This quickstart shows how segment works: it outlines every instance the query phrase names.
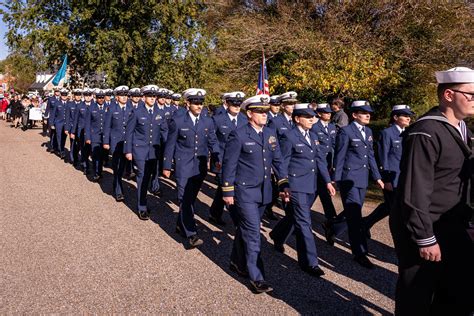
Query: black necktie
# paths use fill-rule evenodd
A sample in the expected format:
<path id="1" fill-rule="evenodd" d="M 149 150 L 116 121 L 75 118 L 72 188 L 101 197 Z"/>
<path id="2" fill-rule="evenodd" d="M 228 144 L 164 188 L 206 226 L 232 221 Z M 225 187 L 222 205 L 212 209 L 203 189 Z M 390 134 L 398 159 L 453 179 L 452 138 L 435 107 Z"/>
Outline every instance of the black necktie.
<path id="1" fill-rule="evenodd" d="M 311 144 L 310 135 L 309 137 L 309 132 L 307 131 L 305 131 L 304 136 L 306 140 L 308 143 L 309 144 Z"/>
<path id="2" fill-rule="evenodd" d="M 261 130 L 259 133 L 258 131 L 258 134 L 262 142 L 263 145 L 264 140 L 263 133 Z"/>
<path id="3" fill-rule="evenodd" d="M 194 126 L 196 126 L 198 124 L 199 120 L 199 119 L 200 118 L 196 117 Z"/>
<path id="4" fill-rule="evenodd" d="M 289 122 L 290 127 L 294 127 L 293 126 L 292 120 L 287 121 Z"/>
<path id="5" fill-rule="evenodd" d="M 103 109 L 103 106 L 99 106 L 100 111 L 104 110 Z"/>
<path id="6" fill-rule="evenodd" d="M 151 109 L 148 110 L 148 111 L 151 116 L 153 114 L 153 110 Z"/>
<path id="7" fill-rule="evenodd" d="M 328 133 L 328 126 L 325 126 L 325 132 Z"/>
<path id="8" fill-rule="evenodd" d="M 232 123 L 236 126 L 237 126 L 237 122 L 235 118 L 233 120 L 232 118 Z"/>

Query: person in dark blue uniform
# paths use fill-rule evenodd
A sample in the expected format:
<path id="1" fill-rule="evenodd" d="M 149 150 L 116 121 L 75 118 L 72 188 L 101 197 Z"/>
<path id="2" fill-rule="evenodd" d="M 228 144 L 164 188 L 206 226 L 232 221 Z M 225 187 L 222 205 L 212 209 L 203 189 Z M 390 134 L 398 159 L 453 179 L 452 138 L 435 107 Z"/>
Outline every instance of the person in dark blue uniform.
<path id="1" fill-rule="evenodd" d="M 171 104 L 171 108 L 173 113 L 181 108 L 180 103 L 180 102 L 182 95 L 178 93 L 173 93 L 171 96 L 171 100 L 172 100 Z"/>
<path id="2" fill-rule="evenodd" d="M 362 226 L 362 209 L 368 184 L 369 173 L 383 190 L 384 185 L 380 176 L 374 154 L 373 145 L 373 137 L 371 129 L 366 126 L 370 121 L 372 110 L 368 102 L 361 100 L 352 102 L 350 109 L 353 120 L 350 124 L 341 128 L 336 139 L 336 146 L 334 162 L 334 171 L 333 178 L 338 184 L 344 208 L 345 215 L 347 219 L 349 238 L 354 259 L 357 263 L 366 268 L 373 269 L 375 265 L 367 258 L 368 250 L 366 236 Z"/>
<path id="3" fill-rule="evenodd" d="M 46 150 L 51 153 L 57 152 L 58 148 L 57 138 L 56 135 L 56 131 L 53 124 L 52 123 L 51 117 L 51 113 L 55 111 L 55 107 L 56 103 L 60 101 L 60 91 L 59 87 L 55 87 L 54 90 L 54 95 L 48 98 L 47 104 L 45 112 L 45 117 L 48 117 L 48 124 L 50 141 L 49 142 L 49 146 Z"/>
<path id="4" fill-rule="evenodd" d="M 80 146 L 81 158 L 81 162 L 83 170 L 84 175 L 86 175 L 89 168 L 89 158 L 91 151 L 91 145 L 85 142 L 85 133 L 86 121 L 88 114 L 89 110 L 95 103 L 92 98 L 93 90 L 89 88 L 85 88 L 83 92 L 84 101 L 80 104 L 76 110 L 74 121 L 73 131 L 75 131 L 75 134 L 71 134 L 70 137 L 77 140 Z"/>
<path id="5" fill-rule="evenodd" d="M 71 134 L 75 134 L 74 127 L 74 118 L 76 114 L 76 110 L 80 107 L 79 106 L 82 102 L 82 93 L 81 89 L 73 89 L 73 99 L 67 103 L 66 110 L 66 123 L 65 132 L 69 137 L 69 160 L 75 167 L 79 162 L 79 147 L 78 139 L 71 138 Z"/>
<path id="6" fill-rule="evenodd" d="M 213 115 L 213 120 L 220 149 L 219 161 L 222 161 L 223 156 L 226 143 L 229 136 L 232 131 L 248 124 L 247 118 L 240 110 L 240 106 L 244 99 L 245 95 L 243 92 L 231 92 L 223 94 L 224 103 L 225 101 L 226 112 L 217 115 Z M 209 210 L 209 221 L 214 224 L 223 226 L 225 223 L 222 219 L 225 204 L 222 197 L 222 177 L 221 170 L 215 167 L 215 165 L 211 160 L 211 172 L 216 173 L 217 188 L 213 200 L 212 204 Z"/>
<path id="7" fill-rule="evenodd" d="M 95 89 L 96 103 L 91 105 L 85 119 L 85 143 L 91 145 L 93 166 L 94 168 L 94 173 L 92 179 L 94 181 L 98 181 L 102 176 L 104 157 L 106 153 L 103 147 L 103 133 L 105 120 L 105 116 L 107 109 L 105 106 L 105 95 L 104 91 L 100 89 Z"/>
<path id="8" fill-rule="evenodd" d="M 164 151 L 163 172 L 164 176 L 169 179 L 173 160 L 175 164 L 175 173 L 177 185 L 179 206 L 179 213 L 177 223 L 177 232 L 187 238 L 191 247 L 196 247 L 204 243 L 197 235 L 196 224 L 194 218 L 195 208 L 194 204 L 202 184 L 207 174 L 207 168 L 209 152 L 212 156 L 217 168 L 220 168 L 219 157 L 219 144 L 216 137 L 213 121 L 208 117 L 202 116 L 201 112 L 206 91 L 202 89 L 189 88 L 183 92 L 183 98 L 185 99 L 189 109 L 188 114 L 174 117 L 170 120 L 169 127 L 169 134 Z"/>
<path id="9" fill-rule="evenodd" d="M 333 168 L 333 162 L 337 131 L 336 125 L 331 122 L 331 118 L 332 110 L 330 105 L 326 103 L 319 104 L 316 104 L 316 111 L 319 118 L 318 122 L 313 125 L 312 131 L 317 134 L 319 142 L 324 153 L 328 167 L 328 170 L 331 172 Z M 334 245 L 335 231 L 334 224 L 339 221 L 337 218 L 337 214 L 331 197 L 326 190 L 322 190 L 318 192 L 326 220 L 323 224 L 326 240 L 329 245 Z M 325 183 L 321 182 L 322 178 L 318 178 L 318 187 L 325 185 Z"/>
<path id="10" fill-rule="evenodd" d="M 390 116 L 390 122 L 391 126 L 383 130 L 380 134 L 380 138 L 378 144 L 378 154 L 380 167 L 380 171 L 384 185 L 384 202 L 379 205 L 367 216 L 363 218 L 363 227 L 366 231 L 367 236 L 370 237 L 370 230 L 373 225 L 387 216 L 388 216 L 393 205 L 400 172 L 400 163 L 402 152 L 402 138 L 400 135 L 404 130 L 410 124 L 411 118 L 414 114 L 408 105 L 395 105 L 392 109 Z"/>
<path id="11" fill-rule="evenodd" d="M 66 131 L 67 131 L 65 123 L 66 123 L 66 114 L 68 99 L 68 90 L 63 87 L 60 91 L 60 100 L 55 102 L 55 106 L 51 108 L 50 116 L 49 120 L 50 120 L 51 129 L 55 130 L 56 139 L 57 145 L 57 153 L 61 159 L 65 159 L 65 153 Z"/>
<path id="12" fill-rule="evenodd" d="M 112 97 L 114 93 L 112 89 L 108 88 L 106 89 L 104 89 L 105 98 L 104 96 L 105 104 L 106 108 L 109 108 L 115 101 Z"/>
<path id="13" fill-rule="evenodd" d="M 272 288 L 265 280 L 262 260 L 260 256 L 260 248 L 261 242 L 260 231 L 261 219 L 265 209 L 272 199 L 271 169 L 273 168 L 282 192 L 283 201 L 289 201 L 289 192 L 286 187 L 288 180 L 282 165 L 283 161 L 275 130 L 266 127 L 269 97 L 268 95 L 256 95 L 245 100 L 242 105 L 247 115 L 249 122 L 246 126 L 235 130 L 231 133 L 227 142 L 223 159 L 222 185 L 224 203 L 229 206 L 236 204 L 230 211 L 237 228 L 235 235 L 231 257 L 231 269 L 244 276 L 248 276 L 253 290 L 257 293 L 271 292 Z"/>
<path id="14" fill-rule="evenodd" d="M 161 146 L 159 154 L 157 160 L 157 165 L 156 172 L 153 173 L 152 178 L 152 183 L 150 189 L 150 193 L 151 193 L 157 196 L 161 196 L 162 194 L 160 179 L 163 169 L 164 147 L 165 146 Z M 167 101 L 166 101 L 169 96 L 170 90 L 163 88 L 159 88 L 158 93 L 157 101 L 158 111 L 160 111 L 160 115 L 165 118 L 168 123 L 171 118 L 173 113 L 173 109 L 169 106 L 167 106 Z"/>
<path id="15" fill-rule="evenodd" d="M 221 100 L 222 102 L 221 106 L 217 107 L 213 112 L 212 115 L 215 116 L 219 115 L 224 114 L 227 112 L 227 108 L 228 106 L 226 103 L 226 97 L 227 93 L 223 93 L 221 96 Z"/>
<path id="16" fill-rule="evenodd" d="M 109 150 L 112 154 L 112 167 L 114 175 L 113 185 L 114 195 L 117 202 L 123 201 L 124 197 L 122 183 L 122 178 L 127 161 L 124 152 L 124 143 L 127 123 L 133 109 L 132 105 L 128 104 L 128 96 L 129 91 L 127 86 L 118 86 L 114 91 L 117 100 L 109 107 L 105 117 L 103 141 L 103 145 L 104 149 Z"/>
<path id="17" fill-rule="evenodd" d="M 129 90 L 128 91 L 128 96 L 127 103 L 132 106 L 131 107 L 132 109 L 136 109 L 142 102 L 143 104 L 142 98 L 142 94 L 140 88 L 133 88 Z M 116 90 L 116 88 L 114 91 L 115 94 Z"/>
<path id="18" fill-rule="evenodd" d="M 322 191 L 328 191 L 330 195 L 334 195 L 335 191 L 330 178 L 326 161 L 326 153 L 317 136 L 311 129 L 316 119 L 316 114 L 309 103 L 296 104 L 292 115 L 296 126 L 290 131 L 282 135 L 280 144 L 284 162 L 283 167 L 288 176 L 289 186 L 291 193 L 290 206 L 286 208 L 286 215 L 275 227 L 271 233 L 273 240 L 282 246 L 290 235 L 286 226 L 290 225 L 290 232 L 295 231 L 298 259 L 298 263 L 302 270 L 313 276 L 319 277 L 325 274 L 319 267 L 314 237 L 312 232 L 311 215 L 311 208 L 318 194 Z"/>
<path id="19" fill-rule="evenodd" d="M 136 109 L 132 111 L 127 124 L 124 145 L 124 151 L 128 160 L 135 163 L 137 170 L 137 203 L 138 217 L 143 220 L 148 220 L 150 215 L 150 211 L 147 206 L 147 193 L 149 184 L 153 173 L 156 172 L 157 160 L 160 148 L 166 141 L 168 134 L 168 128 L 166 120 L 161 114 L 156 103 L 159 88 L 155 85 L 147 85 L 141 89 L 145 102 Z"/>
<path id="20" fill-rule="evenodd" d="M 267 125 L 273 119 L 277 117 L 280 113 L 281 108 L 280 95 L 274 95 L 270 97 L 269 106 L 270 104 L 270 111 L 268 112 L 267 121 Z"/>
<path id="21" fill-rule="evenodd" d="M 279 140 L 281 139 L 282 135 L 290 131 L 294 126 L 292 119 L 292 115 L 294 106 L 297 102 L 297 92 L 287 92 L 279 96 L 278 100 L 281 104 L 282 112 L 268 122 L 268 127 L 276 131 Z"/>

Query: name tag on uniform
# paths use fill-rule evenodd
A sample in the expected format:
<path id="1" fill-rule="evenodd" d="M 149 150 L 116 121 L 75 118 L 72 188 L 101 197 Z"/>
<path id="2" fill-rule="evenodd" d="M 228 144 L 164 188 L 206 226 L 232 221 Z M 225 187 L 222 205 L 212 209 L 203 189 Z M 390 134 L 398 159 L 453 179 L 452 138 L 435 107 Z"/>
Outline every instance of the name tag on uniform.
<path id="1" fill-rule="evenodd" d="M 256 145 L 256 143 L 254 142 L 246 142 L 243 144 L 248 145 Z"/>
<path id="2" fill-rule="evenodd" d="M 116 114 L 119 114 L 119 112 L 113 112 L 114 116 Z"/>
<path id="3" fill-rule="evenodd" d="M 189 131 L 189 128 L 182 128 L 179 130 L 184 131 Z"/>
<path id="4" fill-rule="evenodd" d="M 296 147 L 303 147 L 306 145 L 304 144 L 296 144 Z"/>
<path id="5" fill-rule="evenodd" d="M 224 125 L 222 126 L 220 127 L 222 128 L 228 128 L 228 126 Z"/>
<path id="6" fill-rule="evenodd" d="M 325 133 L 321 132 L 317 132 L 318 135 L 323 135 Z"/>
<path id="7" fill-rule="evenodd" d="M 279 129 L 283 130 L 287 130 L 289 128 L 285 127 L 282 127 Z"/>
<path id="8" fill-rule="evenodd" d="M 398 140 L 394 140 L 394 143 L 400 143 L 402 141 Z"/>
<path id="9" fill-rule="evenodd" d="M 360 139 L 351 139 L 351 141 L 356 141 L 354 142 L 361 141 L 361 139 Z"/>

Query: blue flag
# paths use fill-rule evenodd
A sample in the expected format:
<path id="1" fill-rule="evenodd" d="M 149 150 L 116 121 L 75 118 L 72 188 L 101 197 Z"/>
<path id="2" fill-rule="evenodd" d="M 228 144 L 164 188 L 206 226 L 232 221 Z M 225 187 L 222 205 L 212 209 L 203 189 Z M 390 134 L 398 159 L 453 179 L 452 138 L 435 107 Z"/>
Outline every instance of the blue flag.
<path id="1" fill-rule="evenodd" d="M 66 74 L 67 66 L 67 55 L 64 55 L 64 58 L 63 63 L 61 67 L 55 76 L 52 82 L 53 84 L 53 85 L 57 86 L 59 84 L 60 80 L 64 78 Z"/>

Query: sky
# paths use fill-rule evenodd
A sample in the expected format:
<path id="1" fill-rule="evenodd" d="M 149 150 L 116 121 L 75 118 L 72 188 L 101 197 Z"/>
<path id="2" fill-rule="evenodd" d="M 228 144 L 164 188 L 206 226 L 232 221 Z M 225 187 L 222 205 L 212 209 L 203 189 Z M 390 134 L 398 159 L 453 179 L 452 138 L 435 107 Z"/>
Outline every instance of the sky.
<path id="1" fill-rule="evenodd" d="M 4 23 L 2 19 L 0 17 L 0 60 L 1 60 L 5 59 L 8 54 L 8 48 L 6 45 L 5 33 L 7 32 L 7 27 Z"/>

